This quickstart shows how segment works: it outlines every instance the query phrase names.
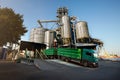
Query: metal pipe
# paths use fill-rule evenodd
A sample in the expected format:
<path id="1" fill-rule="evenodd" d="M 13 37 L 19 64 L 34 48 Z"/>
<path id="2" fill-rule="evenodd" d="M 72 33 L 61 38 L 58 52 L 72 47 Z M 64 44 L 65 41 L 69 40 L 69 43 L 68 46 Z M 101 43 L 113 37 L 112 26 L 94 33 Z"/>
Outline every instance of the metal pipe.
<path id="1" fill-rule="evenodd" d="M 59 22 L 59 20 L 38 20 L 38 22 L 43 23 L 54 22 Z"/>
<path id="2" fill-rule="evenodd" d="M 43 27 L 40 20 L 36 21 L 39 23 L 41 27 Z"/>

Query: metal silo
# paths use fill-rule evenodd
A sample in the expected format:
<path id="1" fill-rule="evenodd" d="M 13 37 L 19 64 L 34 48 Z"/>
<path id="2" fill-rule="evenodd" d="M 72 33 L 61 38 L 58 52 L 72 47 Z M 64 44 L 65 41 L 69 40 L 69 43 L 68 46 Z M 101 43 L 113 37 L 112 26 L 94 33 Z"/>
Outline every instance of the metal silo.
<path id="1" fill-rule="evenodd" d="M 61 28 L 61 35 L 63 39 L 63 43 L 65 44 L 69 44 L 70 42 L 71 37 L 70 26 L 70 21 L 68 16 L 63 16 L 62 19 L 62 24 L 63 24 Z"/>
<path id="2" fill-rule="evenodd" d="M 52 31 L 48 30 L 50 31 L 45 31 L 45 38 L 44 42 L 47 46 L 47 48 L 49 48 L 53 46 L 54 35 L 54 31 Z"/>
<path id="3" fill-rule="evenodd" d="M 87 22 L 84 21 L 80 21 L 76 23 L 76 38 L 77 40 L 85 38 L 89 38 L 89 33 L 88 29 Z"/>
<path id="4" fill-rule="evenodd" d="M 30 32 L 30 37 L 29 41 L 33 42 L 33 28 Z"/>
<path id="5" fill-rule="evenodd" d="M 30 36 L 30 40 L 31 42 L 44 43 L 45 30 L 43 27 L 39 27 L 37 28 L 33 28 L 31 31 Z"/>

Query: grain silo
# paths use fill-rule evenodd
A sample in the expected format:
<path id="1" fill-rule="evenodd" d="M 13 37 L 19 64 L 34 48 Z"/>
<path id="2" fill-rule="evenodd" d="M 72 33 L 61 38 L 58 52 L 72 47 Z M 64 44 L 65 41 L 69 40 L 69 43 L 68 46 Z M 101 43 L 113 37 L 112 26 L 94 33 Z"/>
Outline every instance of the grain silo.
<path id="1" fill-rule="evenodd" d="M 61 31 L 61 35 L 63 39 L 63 44 L 70 44 L 71 35 L 70 28 L 70 21 L 69 17 L 65 15 L 65 16 L 62 17 L 62 24 Z"/>
<path id="2" fill-rule="evenodd" d="M 53 47 L 53 43 L 54 41 L 53 42 L 54 38 L 54 31 L 48 30 L 49 31 L 45 31 L 45 38 L 44 42 L 47 46 L 47 48 Z"/>
<path id="3" fill-rule="evenodd" d="M 80 21 L 76 23 L 76 37 L 77 41 L 85 40 L 89 39 L 90 38 L 88 28 L 87 22 L 83 21 Z M 83 42 L 84 42 L 85 41 L 83 41 Z"/>
<path id="4" fill-rule="evenodd" d="M 33 42 L 40 43 L 44 43 L 45 30 L 43 27 L 37 27 L 39 28 L 34 28 L 31 30 L 30 37 L 30 41 Z"/>

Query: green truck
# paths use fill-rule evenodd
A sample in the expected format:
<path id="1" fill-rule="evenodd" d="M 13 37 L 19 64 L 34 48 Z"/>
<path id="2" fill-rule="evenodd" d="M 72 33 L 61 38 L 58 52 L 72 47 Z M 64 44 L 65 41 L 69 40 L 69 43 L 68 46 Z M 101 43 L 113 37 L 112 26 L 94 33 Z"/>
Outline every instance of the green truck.
<path id="1" fill-rule="evenodd" d="M 44 50 L 45 55 L 49 58 L 56 58 L 67 61 L 73 61 L 77 62 L 81 65 L 85 66 L 85 67 L 89 66 L 87 67 L 98 67 L 98 62 L 97 53 L 94 53 L 96 52 L 92 49 L 82 49 L 68 48 L 52 48 Z"/>

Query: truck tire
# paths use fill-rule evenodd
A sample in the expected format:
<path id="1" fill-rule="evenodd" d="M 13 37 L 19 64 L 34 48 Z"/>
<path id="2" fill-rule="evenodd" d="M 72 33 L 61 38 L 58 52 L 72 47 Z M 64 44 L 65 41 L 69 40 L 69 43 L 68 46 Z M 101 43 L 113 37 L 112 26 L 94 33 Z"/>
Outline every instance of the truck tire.
<path id="1" fill-rule="evenodd" d="M 87 67 L 88 65 L 87 61 L 85 61 L 84 63 L 83 61 L 83 66 Z"/>
<path id="2" fill-rule="evenodd" d="M 95 67 L 91 64 L 88 66 L 91 68 Z"/>

